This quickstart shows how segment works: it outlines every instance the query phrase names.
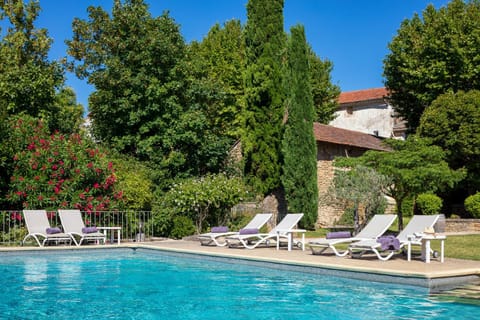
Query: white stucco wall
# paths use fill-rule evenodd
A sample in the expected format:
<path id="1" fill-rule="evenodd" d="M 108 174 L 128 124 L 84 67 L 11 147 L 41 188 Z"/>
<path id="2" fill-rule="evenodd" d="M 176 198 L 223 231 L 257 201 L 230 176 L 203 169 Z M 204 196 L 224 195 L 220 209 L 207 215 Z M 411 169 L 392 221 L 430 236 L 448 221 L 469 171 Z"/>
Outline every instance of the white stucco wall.
<path id="1" fill-rule="evenodd" d="M 369 134 L 375 134 L 375 131 L 378 131 L 378 136 L 386 138 L 389 138 L 393 136 L 394 119 L 392 116 L 394 111 L 390 104 L 378 102 L 366 105 L 362 105 L 340 106 L 338 110 L 335 112 L 336 118 L 332 121 L 329 124 L 335 127 L 362 132 Z M 351 113 L 347 112 L 351 109 Z"/>

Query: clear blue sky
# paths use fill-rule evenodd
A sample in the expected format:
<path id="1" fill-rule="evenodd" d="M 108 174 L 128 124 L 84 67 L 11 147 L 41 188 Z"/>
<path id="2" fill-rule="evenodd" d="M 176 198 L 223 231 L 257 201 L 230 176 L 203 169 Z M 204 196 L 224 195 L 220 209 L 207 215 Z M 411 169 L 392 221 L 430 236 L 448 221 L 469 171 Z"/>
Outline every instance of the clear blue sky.
<path id="1" fill-rule="evenodd" d="M 285 0 L 284 15 L 286 32 L 295 24 L 301 24 L 305 26 L 308 41 L 316 53 L 323 59 L 327 58 L 335 64 L 332 74 L 333 82 L 341 87 L 342 91 L 349 91 L 383 86 L 382 69 L 382 61 L 388 52 L 387 45 L 396 33 L 402 21 L 413 16 L 415 12 L 421 14 L 428 4 L 432 3 L 437 9 L 447 4 L 448 0 Z M 152 16 L 159 16 L 167 9 L 180 26 L 182 34 L 187 42 L 194 40 L 201 40 L 215 23 L 223 23 L 232 19 L 240 19 L 244 24 L 246 20 L 246 5 L 249 0 L 147 0 Z M 66 55 L 65 40 L 72 37 L 71 24 L 74 17 L 86 18 L 86 10 L 89 5 L 100 6 L 109 12 L 112 7 L 113 0 L 39 0 L 42 10 L 36 26 L 47 28 L 54 41 L 50 55 L 52 59 L 60 59 Z M 93 89 L 83 81 L 78 80 L 73 74 L 67 74 L 67 84 L 76 91 L 78 101 L 88 107 L 88 96 Z"/>

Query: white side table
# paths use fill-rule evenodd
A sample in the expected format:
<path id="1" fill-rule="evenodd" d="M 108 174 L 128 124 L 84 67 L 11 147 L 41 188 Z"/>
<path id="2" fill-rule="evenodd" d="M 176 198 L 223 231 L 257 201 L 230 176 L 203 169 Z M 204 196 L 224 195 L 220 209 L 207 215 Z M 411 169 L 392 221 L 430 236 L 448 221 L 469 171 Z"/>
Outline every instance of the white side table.
<path id="1" fill-rule="evenodd" d="M 113 232 L 116 231 L 117 231 L 117 244 L 120 245 L 121 239 L 121 227 L 97 227 L 97 229 L 102 230 L 106 237 L 107 235 L 107 231 L 108 231 L 112 232 L 111 236 L 111 240 L 113 243 Z"/>
<path id="2" fill-rule="evenodd" d="M 422 247 L 421 252 L 421 259 L 425 261 L 425 263 L 430 263 L 431 241 L 435 240 L 439 240 L 441 242 L 440 247 L 440 262 L 443 263 L 444 261 L 444 243 L 446 239 L 446 235 L 427 234 L 423 233 L 421 234 L 416 234 L 416 240 L 410 239 L 408 242 L 408 261 L 412 260 L 411 259 L 411 244 L 420 242 Z"/>
<path id="3" fill-rule="evenodd" d="M 293 234 L 296 233 L 301 233 L 302 235 L 302 241 L 301 239 L 302 247 L 302 251 L 306 250 L 305 249 L 305 234 L 306 230 L 302 229 L 290 229 L 286 230 L 277 230 L 277 250 L 279 250 L 280 235 L 283 234 L 287 234 L 288 242 L 288 251 L 292 251 L 293 239 Z"/>

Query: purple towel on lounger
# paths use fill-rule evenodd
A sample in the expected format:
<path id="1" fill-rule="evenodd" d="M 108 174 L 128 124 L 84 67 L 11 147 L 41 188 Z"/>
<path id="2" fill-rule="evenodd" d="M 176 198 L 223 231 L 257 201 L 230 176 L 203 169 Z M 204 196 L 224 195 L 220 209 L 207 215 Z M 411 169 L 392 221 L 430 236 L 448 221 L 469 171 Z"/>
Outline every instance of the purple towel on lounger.
<path id="1" fill-rule="evenodd" d="M 400 242 L 399 241 L 396 237 L 390 235 L 388 236 L 383 236 L 378 238 L 377 241 L 377 242 L 381 244 L 381 249 L 384 250 L 399 250 L 400 246 Z"/>
<path id="2" fill-rule="evenodd" d="M 46 233 L 49 234 L 57 234 L 62 232 L 62 230 L 60 228 L 56 227 L 48 227 L 50 228 L 46 228 Z"/>
<path id="3" fill-rule="evenodd" d="M 327 239 L 347 238 L 349 238 L 351 237 L 351 233 L 348 231 L 340 231 L 336 232 L 331 232 L 327 233 L 326 238 Z"/>
<path id="4" fill-rule="evenodd" d="M 243 228 L 245 229 L 241 229 L 239 232 L 240 235 L 257 234 L 259 233 L 259 230 L 256 228 Z"/>
<path id="5" fill-rule="evenodd" d="M 217 227 L 212 227 L 211 230 L 212 233 L 225 233 L 229 231 L 229 228 L 226 226 L 215 226 Z"/>
<path id="6" fill-rule="evenodd" d="M 90 226 L 92 227 L 86 227 L 82 228 L 82 233 L 88 234 L 89 233 L 94 233 L 98 231 L 96 227 L 94 226 Z"/>

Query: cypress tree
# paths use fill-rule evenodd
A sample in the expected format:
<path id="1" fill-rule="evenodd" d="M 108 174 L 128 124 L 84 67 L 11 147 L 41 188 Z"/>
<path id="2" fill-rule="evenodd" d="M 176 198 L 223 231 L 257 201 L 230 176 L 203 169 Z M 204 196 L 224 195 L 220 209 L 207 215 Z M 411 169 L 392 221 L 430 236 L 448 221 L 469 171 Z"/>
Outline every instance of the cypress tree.
<path id="1" fill-rule="evenodd" d="M 247 22 L 245 30 L 246 51 L 245 98 L 244 122 L 242 140 L 244 171 L 247 181 L 258 193 L 267 194 L 281 186 L 281 143 L 283 132 L 282 120 L 284 109 L 284 90 L 282 86 L 282 64 L 286 39 L 283 29 L 283 0 L 250 0 L 247 5 Z"/>
<path id="2" fill-rule="evenodd" d="M 313 132 L 313 123 L 315 116 L 315 110 L 310 82 L 308 59 L 308 49 L 303 26 L 298 25 L 291 28 L 291 35 L 288 42 L 288 56 L 285 74 L 285 90 L 287 94 L 286 106 L 288 117 L 285 127 L 284 137 L 282 143 L 282 149 L 284 161 L 282 180 L 288 205 L 288 211 L 293 212 L 301 212 L 305 214 L 302 220 L 303 227 L 313 229 L 318 216 L 318 189 L 317 185 L 316 144 Z"/>

